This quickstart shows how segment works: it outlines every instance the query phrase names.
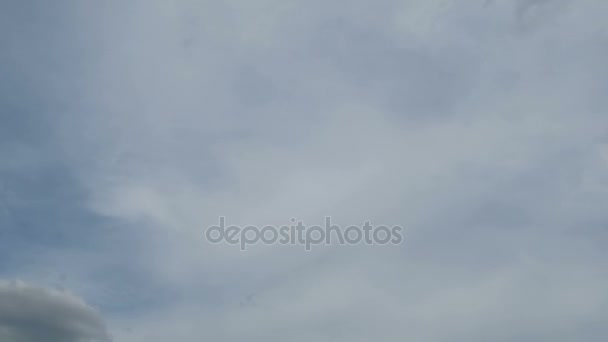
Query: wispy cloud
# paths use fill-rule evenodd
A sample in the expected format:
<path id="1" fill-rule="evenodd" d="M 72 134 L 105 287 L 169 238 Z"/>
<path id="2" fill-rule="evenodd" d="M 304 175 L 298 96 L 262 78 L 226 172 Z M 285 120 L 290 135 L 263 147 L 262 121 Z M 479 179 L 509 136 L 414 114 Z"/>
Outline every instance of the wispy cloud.
<path id="1" fill-rule="evenodd" d="M 0 7 L 1 74 L 0 181 L 1 275 L 72 288 L 101 309 L 118 341 L 150 341 L 250 340 L 415 341 L 605 340 L 608 333 L 599 323 L 607 318 L 606 232 L 608 196 L 607 84 L 606 4 L 596 1 L 361 1 L 153 1 L 78 3 L 58 1 L 53 5 L 26 5 L 8 1 Z M 292 217 L 320 225 L 328 214 L 342 227 L 370 220 L 404 226 L 403 246 L 338 248 L 330 246 L 307 253 L 289 246 L 254 246 L 246 252 L 205 242 L 204 229 L 224 216 L 237 225 L 281 225 Z"/>

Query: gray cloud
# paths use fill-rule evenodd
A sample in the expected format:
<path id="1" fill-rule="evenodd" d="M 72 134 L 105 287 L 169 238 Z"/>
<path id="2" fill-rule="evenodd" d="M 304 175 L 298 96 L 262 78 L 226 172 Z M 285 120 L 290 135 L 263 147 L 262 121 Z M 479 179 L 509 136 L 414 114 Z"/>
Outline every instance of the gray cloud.
<path id="1" fill-rule="evenodd" d="M 0 340 L 8 342 L 34 342 L 38 341 L 61 342 L 106 342 L 110 340 L 104 324 L 99 314 L 80 299 L 70 294 L 40 287 L 33 286 L 18 282 L 0 282 Z"/>
<path id="2" fill-rule="evenodd" d="M 122 310 L 109 321 L 122 342 L 226 340 L 293 341 L 539 341 L 605 341 L 607 312 L 608 175 L 606 32 L 608 3 L 595 0 L 332 1 L 232 0 L 220 2 L 190 0 L 108 1 L 92 3 L 72 2 L 57 7 L 0 11 L 1 24 L 24 28 L 4 31 L 10 54 L 0 56 L 6 77 L 2 89 L 25 96 L 7 96 L 8 108 L 28 108 L 28 115 L 2 122 L 2 139 L 32 139 L 27 149 L 6 145 L 9 175 L 4 206 L 13 215 L 1 223 L 12 228 L 29 215 L 38 217 L 29 236 L 15 227 L 2 243 L 10 247 L 17 238 L 60 247 L 38 259 L 59 265 L 74 263 L 92 278 L 69 278 L 94 304 Z M 205 243 L 203 230 L 222 215 L 237 225 L 283 224 L 292 216 L 311 224 L 330 214 L 338 224 L 360 224 L 365 220 L 406 226 L 405 244 L 395 249 L 326 247 L 310 254 L 275 246 L 257 246 L 246 253 Z M 49 190 L 40 186 L 56 179 L 35 161 L 61 153 L 61 175 L 68 172 L 78 189 L 77 207 L 58 215 L 71 223 L 80 210 L 91 215 L 73 225 L 47 220 L 30 203 L 57 213 L 49 203 L 37 201 L 43 193 L 66 187 L 66 181 Z M 44 265 L 31 267 L 33 249 L 25 247 L 11 264 L 11 271 L 39 278 Z M 95 244 L 94 254 L 90 244 L 66 248 L 64 235 L 80 242 L 83 231 L 92 241 L 111 231 L 110 243 Z M 87 223 L 101 217 L 109 221 L 113 230 Z M 50 100 L 38 104 L 27 97 L 33 93 Z M 52 109 L 54 114 L 37 121 L 39 113 Z M 48 233 L 54 239 L 35 239 Z"/>

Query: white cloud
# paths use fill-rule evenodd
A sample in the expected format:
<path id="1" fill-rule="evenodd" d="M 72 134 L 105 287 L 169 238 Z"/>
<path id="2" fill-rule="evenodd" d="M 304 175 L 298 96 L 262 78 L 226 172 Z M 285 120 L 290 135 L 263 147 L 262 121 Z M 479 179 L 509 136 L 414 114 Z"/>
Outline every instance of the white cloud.
<path id="1" fill-rule="evenodd" d="M 97 312 L 80 299 L 68 293 L 29 285 L 16 281 L 14 282 L 0 282 L 0 340 L 7 342 L 33 342 L 38 341 L 61 342 L 98 342 L 111 341 L 101 318 Z"/>

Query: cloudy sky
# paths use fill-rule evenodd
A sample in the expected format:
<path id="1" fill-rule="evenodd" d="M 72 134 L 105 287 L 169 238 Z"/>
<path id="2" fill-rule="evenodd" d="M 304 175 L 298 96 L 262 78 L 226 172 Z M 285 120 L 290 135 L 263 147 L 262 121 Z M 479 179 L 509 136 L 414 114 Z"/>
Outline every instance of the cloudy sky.
<path id="1" fill-rule="evenodd" d="M 92 1 L 0 0 L 0 340 L 9 342 L 320 341 L 413 341 L 428 342 L 491 341 L 606 341 L 608 337 L 608 35 L 608 2 L 601 0 L 223 0 L 174 0 Z M 321 246 L 308 253 L 298 246 L 257 245 L 246 252 L 225 244 L 213 245 L 205 240 L 205 229 L 223 216 L 236 225 L 286 224 L 292 216 L 313 225 L 328 215 L 341 226 L 369 221 L 405 227 L 403 244 L 396 246 Z"/>

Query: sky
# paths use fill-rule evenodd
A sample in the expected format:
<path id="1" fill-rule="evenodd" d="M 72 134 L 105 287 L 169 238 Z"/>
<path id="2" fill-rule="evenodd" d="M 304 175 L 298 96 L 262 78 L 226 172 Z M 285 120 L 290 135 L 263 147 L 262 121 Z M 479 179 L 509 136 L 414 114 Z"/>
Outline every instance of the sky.
<path id="1" fill-rule="evenodd" d="M 10 342 L 295 341 L 408 341 L 431 342 L 488 341 L 606 341 L 608 337 L 608 107 L 608 2 L 600 0 L 329 0 L 176 0 L 88 1 L 0 0 L 0 340 Z M 318 246 L 307 252 L 300 246 L 258 244 L 244 252 L 233 246 L 206 242 L 205 230 L 222 216 L 236 225 L 281 225 L 293 218 L 317 225 L 328 215 L 341 226 L 371 222 L 404 227 L 403 242 L 398 245 Z"/>

